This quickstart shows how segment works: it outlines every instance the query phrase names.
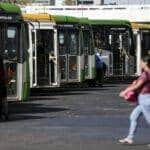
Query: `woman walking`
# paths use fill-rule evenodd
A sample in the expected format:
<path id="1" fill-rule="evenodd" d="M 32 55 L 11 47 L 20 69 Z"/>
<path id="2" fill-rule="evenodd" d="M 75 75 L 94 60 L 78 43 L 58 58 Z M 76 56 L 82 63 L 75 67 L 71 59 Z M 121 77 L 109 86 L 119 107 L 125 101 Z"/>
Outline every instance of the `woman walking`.
<path id="1" fill-rule="evenodd" d="M 141 63 L 141 67 L 143 72 L 142 73 L 140 77 L 130 86 L 121 92 L 120 91 L 120 96 L 122 97 L 126 97 L 127 93 L 133 91 L 138 91 L 138 105 L 135 107 L 130 116 L 130 126 L 128 136 L 125 138 L 118 141 L 123 144 L 125 143 L 128 144 L 132 144 L 133 142 L 133 141 L 137 127 L 138 123 L 138 119 L 141 114 L 143 114 L 144 117 L 149 124 L 150 124 L 150 56 L 145 56 L 147 57 L 142 58 Z"/>

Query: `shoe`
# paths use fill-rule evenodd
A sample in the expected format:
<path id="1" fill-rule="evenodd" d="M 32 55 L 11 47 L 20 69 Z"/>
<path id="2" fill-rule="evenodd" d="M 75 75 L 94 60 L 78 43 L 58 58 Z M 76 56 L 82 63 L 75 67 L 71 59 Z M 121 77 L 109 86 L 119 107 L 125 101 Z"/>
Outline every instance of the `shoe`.
<path id="1" fill-rule="evenodd" d="M 133 140 L 126 138 L 125 139 L 121 139 L 120 138 L 119 143 L 124 144 L 132 145 L 133 144 Z"/>

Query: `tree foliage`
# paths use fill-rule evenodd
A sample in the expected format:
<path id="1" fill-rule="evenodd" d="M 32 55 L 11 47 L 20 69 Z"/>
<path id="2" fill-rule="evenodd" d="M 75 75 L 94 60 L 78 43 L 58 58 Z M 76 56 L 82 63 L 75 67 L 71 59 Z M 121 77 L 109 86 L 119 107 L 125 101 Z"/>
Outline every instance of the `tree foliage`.
<path id="1" fill-rule="evenodd" d="M 63 3 L 63 5 L 75 5 L 76 4 L 76 0 L 64 0 Z"/>
<path id="2" fill-rule="evenodd" d="M 27 4 L 33 2 L 33 0 L 3 0 L 3 2 L 6 2 L 20 4 Z"/>

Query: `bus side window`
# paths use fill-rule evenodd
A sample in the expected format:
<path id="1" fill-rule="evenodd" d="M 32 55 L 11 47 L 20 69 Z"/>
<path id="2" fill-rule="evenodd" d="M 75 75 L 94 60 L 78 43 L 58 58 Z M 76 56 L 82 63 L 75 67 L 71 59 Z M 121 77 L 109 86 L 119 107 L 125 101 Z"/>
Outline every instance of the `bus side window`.
<path id="1" fill-rule="evenodd" d="M 0 26 L 0 54 L 4 53 L 3 52 L 3 44 L 4 40 L 3 39 L 3 35 L 2 37 L 3 33 L 2 26 Z"/>
<path id="2" fill-rule="evenodd" d="M 23 46 L 22 44 L 23 51 L 22 55 L 23 53 L 22 60 L 23 62 L 26 58 L 28 54 L 28 51 L 27 51 L 29 47 L 29 43 L 28 34 L 28 27 L 26 23 L 23 23 L 22 26 L 22 42 Z"/>
<path id="3" fill-rule="evenodd" d="M 27 51 L 27 50 L 29 47 L 29 41 L 28 28 L 27 24 L 24 24 L 24 30 L 25 28 L 24 37 L 24 47 L 26 51 Z"/>
<path id="4" fill-rule="evenodd" d="M 32 34 L 32 44 L 33 56 L 35 56 L 35 33 L 33 29 Z"/>

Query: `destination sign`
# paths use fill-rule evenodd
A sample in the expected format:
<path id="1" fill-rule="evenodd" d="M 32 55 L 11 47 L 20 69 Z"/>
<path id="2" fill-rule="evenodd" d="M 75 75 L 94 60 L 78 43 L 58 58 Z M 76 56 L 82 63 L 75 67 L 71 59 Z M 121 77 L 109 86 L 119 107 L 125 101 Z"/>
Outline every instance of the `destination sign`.
<path id="1" fill-rule="evenodd" d="M 14 22 L 19 20 L 20 18 L 20 16 L 16 14 L 10 14 L 12 15 L 8 14 L 0 14 L 0 20 L 3 21 L 14 21 Z"/>
<path id="2" fill-rule="evenodd" d="M 68 28 L 79 27 L 75 24 L 57 24 L 57 27 L 64 27 Z"/>
<path id="3" fill-rule="evenodd" d="M 14 18 L 11 16 L 1 16 L 0 14 L 0 20 L 12 20 Z"/>

